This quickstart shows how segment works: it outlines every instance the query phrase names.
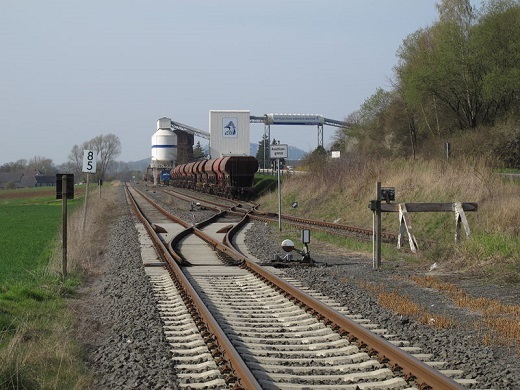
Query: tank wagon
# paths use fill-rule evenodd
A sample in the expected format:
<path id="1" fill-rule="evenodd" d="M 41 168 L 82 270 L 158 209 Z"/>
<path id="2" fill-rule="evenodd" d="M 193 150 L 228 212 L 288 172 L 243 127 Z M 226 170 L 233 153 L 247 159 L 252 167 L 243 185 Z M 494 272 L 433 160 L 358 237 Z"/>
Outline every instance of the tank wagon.
<path id="1" fill-rule="evenodd" d="M 210 160 L 201 160 L 176 166 L 171 171 L 171 182 L 173 186 L 190 189 L 211 194 L 233 198 L 244 199 L 250 197 L 254 175 L 258 169 L 258 162 L 256 158 L 251 156 L 226 156 Z"/>

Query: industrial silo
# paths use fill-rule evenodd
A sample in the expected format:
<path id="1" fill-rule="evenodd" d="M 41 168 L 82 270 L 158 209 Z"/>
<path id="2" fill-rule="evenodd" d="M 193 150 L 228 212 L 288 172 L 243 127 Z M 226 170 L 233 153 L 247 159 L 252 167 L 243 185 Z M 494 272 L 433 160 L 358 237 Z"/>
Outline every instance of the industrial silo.
<path id="1" fill-rule="evenodd" d="M 151 136 L 151 166 L 153 173 L 154 185 L 158 184 L 160 179 L 160 175 L 163 170 L 170 170 L 174 165 L 176 159 L 177 145 L 177 136 L 171 129 L 171 118 L 159 118 L 157 122 L 157 131 Z"/>

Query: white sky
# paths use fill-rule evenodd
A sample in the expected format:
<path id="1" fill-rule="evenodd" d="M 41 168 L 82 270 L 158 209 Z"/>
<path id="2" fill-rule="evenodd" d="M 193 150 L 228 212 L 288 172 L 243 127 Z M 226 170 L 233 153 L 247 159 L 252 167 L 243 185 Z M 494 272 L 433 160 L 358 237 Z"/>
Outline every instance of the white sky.
<path id="1" fill-rule="evenodd" d="M 342 120 L 361 105 L 379 87 L 389 89 L 392 69 L 397 63 L 396 52 L 406 36 L 437 21 L 436 0 L 265 0 L 259 1 L 215 0 L 196 1 L 160 0 L 156 1 L 106 0 L 73 1 L 69 0 L 0 0 L 0 164 L 40 156 L 51 158 L 56 165 L 65 162 L 72 147 L 101 134 L 115 133 L 122 142 L 122 152 L 118 160 L 133 161 L 151 157 L 151 137 L 155 131 L 157 119 L 165 116 L 194 127 L 208 131 L 209 110 L 229 109 L 250 110 L 252 115 L 260 116 L 267 113 L 320 114 L 327 118 Z M 317 147 L 317 128 L 311 127 L 271 126 L 271 136 L 307 152 Z M 263 124 L 251 124 L 251 143 L 261 141 Z M 336 128 L 325 126 L 324 142 L 327 147 Z"/>

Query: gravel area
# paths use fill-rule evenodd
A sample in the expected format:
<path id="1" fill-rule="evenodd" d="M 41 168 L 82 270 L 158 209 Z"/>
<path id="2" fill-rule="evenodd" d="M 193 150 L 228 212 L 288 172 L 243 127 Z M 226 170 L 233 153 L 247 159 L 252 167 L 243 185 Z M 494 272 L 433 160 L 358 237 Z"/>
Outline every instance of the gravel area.
<path id="1" fill-rule="evenodd" d="M 170 347 L 165 338 L 162 328 L 162 324 L 150 284 L 143 268 L 138 237 L 135 227 L 136 218 L 131 215 L 128 208 L 111 226 L 108 238 L 108 251 L 103 254 L 103 267 L 98 278 L 83 291 L 81 303 L 75 305 L 79 315 L 81 336 L 87 349 L 87 361 L 95 376 L 94 389 L 178 389 Z M 121 206 L 126 206 L 121 186 L 120 196 Z"/>
<path id="2" fill-rule="evenodd" d="M 311 255 L 318 265 L 311 268 L 286 268 L 287 274 L 300 280 L 310 287 L 334 298 L 353 312 L 358 313 L 416 345 L 422 347 L 425 353 L 434 353 L 434 360 L 447 360 L 451 368 L 464 370 L 466 378 L 476 378 L 479 382 L 478 388 L 520 389 L 520 366 L 517 353 L 514 349 L 482 346 L 481 337 L 471 326 L 480 315 L 458 308 L 443 294 L 415 286 L 407 276 L 425 271 L 416 271 L 404 264 L 394 264 L 383 271 L 373 271 L 371 259 L 363 255 L 344 252 L 340 254 L 328 246 L 310 242 Z M 152 292 L 142 266 L 134 217 L 127 210 L 113 223 L 108 237 L 109 249 L 103 256 L 104 267 L 96 280 L 83 291 L 80 318 L 89 364 L 96 374 L 95 389 L 176 389 L 175 369 L 167 343 L 162 332 L 162 325 Z M 410 318 L 404 318 L 378 306 L 376 297 L 359 286 L 360 281 L 382 284 L 410 297 L 433 312 L 446 314 L 453 318 L 456 325 L 453 329 L 441 330 L 418 323 Z M 279 252 L 275 229 L 256 223 L 246 232 L 246 241 L 250 251 L 261 260 L 270 260 L 272 253 Z M 504 300 L 518 303 L 518 291 L 487 285 L 478 281 L 460 280 L 471 294 L 478 296 L 504 296 Z M 121 204 L 125 203 L 121 190 Z"/>
<path id="3" fill-rule="evenodd" d="M 372 258 L 364 255 L 340 251 L 327 245 L 314 244 L 310 243 L 310 250 L 312 257 L 318 264 L 314 267 L 293 267 L 284 269 L 287 274 L 301 281 L 309 287 L 333 298 L 356 314 L 360 314 L 400 337 L 423 349 L 423 353 L 432 353 L 434 361 L 447 361 L 450 369 L 464 370 L 465 378 L 478 379 L 478 388 L 509 389 L 520 389 L 520 368 L 519 357 L 520 349 L 501 347 L 488 347 L 482 344 L 482 334 L 475 329 L 475 323 L 482 318 L 478 313 L 456 307 L 446 295 L 432 289 L 421 288 L 410 280 L 411 275 L 426 275 L 428 270 L 414 269 L 406 264 L 393 264 L 384 266 L 382 271 L 374 271 L 372 267 Z M 432 313 L 447 316 L 453 320 L 455 328 L 439 329 L 419 323 L 410 318 L 395 314 L 378 305 L 376 294 L 360 287 L 366 282 L 383 286 L 390 291 L 395 291 L 411 299 Z M 462 288 L 472 296 L 496 299 L 506 304 L 519 304 L 520 290 L 506 287 L 490 285 L 481 280 L 469 278 L 461 279 L 452 275 L 436 276 Z M 282 253 L 277 243 L 277 233 L 261 224 L 256 224 L 246 232 L 246 242 L 251 253 L 261 260 L 268 261 L 273 253 Z"/>

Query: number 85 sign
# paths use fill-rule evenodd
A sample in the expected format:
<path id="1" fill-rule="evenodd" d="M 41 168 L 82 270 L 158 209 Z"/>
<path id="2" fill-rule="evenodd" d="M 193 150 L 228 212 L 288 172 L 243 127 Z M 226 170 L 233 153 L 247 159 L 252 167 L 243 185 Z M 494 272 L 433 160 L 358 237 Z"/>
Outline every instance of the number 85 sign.
<path id="1" fill-rule="evenodd" d="M 95 151 L 91 150 L 84 150 L 83 163 L 83 167 L 82 172 L 89 173 L 96 173 L 97 154 Z"/>

